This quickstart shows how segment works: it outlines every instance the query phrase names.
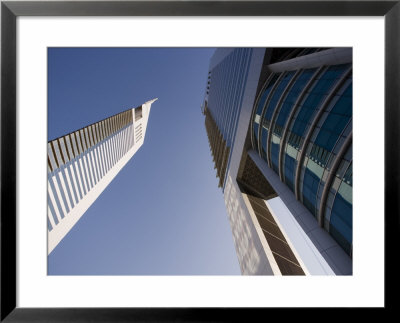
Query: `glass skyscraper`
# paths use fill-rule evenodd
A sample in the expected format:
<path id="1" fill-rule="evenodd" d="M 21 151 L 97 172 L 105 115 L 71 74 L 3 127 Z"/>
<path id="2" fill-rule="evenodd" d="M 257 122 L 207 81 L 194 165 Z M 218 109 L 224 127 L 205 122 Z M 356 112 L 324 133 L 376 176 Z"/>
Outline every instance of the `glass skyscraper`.
<path id="1" fill-rule="evenodd" d="M 48 218 L 48 250 L 49 254 L 65 236 L 113 179 L 143 144 L 151 106 L 156 99 L 147 102 L 136 108 L 130 109 L 48 142 Z"/>
<path id="2" fill-rule="evenodd" d="M 223 190 L 242 274 L 273 274 L 278 275 L 333 274 L 352 274 L 352 48 L 284 48 L 262 49 L 238 48 L 233 49 L 218 49 L 211 60 L 203 112 L 206 117 L 206 128 L 220 184 Z"/>

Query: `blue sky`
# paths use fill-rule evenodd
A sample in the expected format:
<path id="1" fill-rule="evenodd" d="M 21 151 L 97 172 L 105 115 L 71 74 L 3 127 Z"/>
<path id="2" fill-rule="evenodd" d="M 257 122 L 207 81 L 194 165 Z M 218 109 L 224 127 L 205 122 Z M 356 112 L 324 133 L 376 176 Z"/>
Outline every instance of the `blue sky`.
<path id="1" fill-rule="evenodd" d="M 159 99 L 152 106 L 144 144 L 73 228 L 48 257 L 48 274 L 53 275 L 239 275 L 240 271 L 222 192 L 217 186 L 217 181 L 200 108 L 204 96 L 209 60 L 215 49 L 209 48 L 49 48 L 48 53 L 48 139 L 50 140 L 155 98 Z"/>

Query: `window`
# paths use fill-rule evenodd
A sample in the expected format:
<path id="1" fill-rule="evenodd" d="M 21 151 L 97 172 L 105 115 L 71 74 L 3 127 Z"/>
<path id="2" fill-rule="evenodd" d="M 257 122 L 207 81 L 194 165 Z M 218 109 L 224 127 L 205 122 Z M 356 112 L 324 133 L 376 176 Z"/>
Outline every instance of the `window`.
<path id="1" fill-rule="evenodd" d="M 141 119 L 142 117 L 142 106 L 141 106 L 135 109 L 135 121 L 137 121 Z"/>

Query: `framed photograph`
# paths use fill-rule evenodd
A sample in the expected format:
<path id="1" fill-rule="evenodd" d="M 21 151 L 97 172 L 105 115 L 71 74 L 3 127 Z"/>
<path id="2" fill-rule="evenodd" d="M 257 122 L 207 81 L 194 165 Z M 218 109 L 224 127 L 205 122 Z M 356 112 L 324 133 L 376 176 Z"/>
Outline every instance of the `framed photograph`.
<path id="1" fill-rule="evenodd" d="M 328 307 L 391 307 L 388 279 L 395 265 L 389 263 L 398 231 L 398 148 L 399 24 L 400 4 L 395 1 L 1 1 L 1 321 L 53 321 L 58 322 L 103 321 L 229 321 L 271 308 Z"/>

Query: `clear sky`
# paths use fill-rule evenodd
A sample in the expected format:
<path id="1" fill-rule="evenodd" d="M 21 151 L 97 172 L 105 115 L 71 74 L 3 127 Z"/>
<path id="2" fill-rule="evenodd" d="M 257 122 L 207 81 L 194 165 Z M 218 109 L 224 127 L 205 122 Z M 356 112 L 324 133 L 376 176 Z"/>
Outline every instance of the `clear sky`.
<path id="1" fill-rule="evenodd" d="M 240 271 L 222 192 L 218 184 L 200 108 L 204 95 L 210 58 L 215 49 L 207 48 L 48 48 L 48 140 L 53 139 L 130 108 L 136 107 L 153 98 L 159 98 L 152 106 L 144 144 L 48 257 L 48 274 L 53 275 L 239 275 Z"/>

